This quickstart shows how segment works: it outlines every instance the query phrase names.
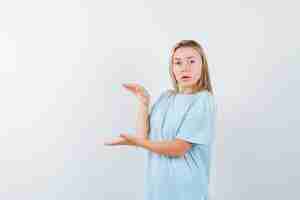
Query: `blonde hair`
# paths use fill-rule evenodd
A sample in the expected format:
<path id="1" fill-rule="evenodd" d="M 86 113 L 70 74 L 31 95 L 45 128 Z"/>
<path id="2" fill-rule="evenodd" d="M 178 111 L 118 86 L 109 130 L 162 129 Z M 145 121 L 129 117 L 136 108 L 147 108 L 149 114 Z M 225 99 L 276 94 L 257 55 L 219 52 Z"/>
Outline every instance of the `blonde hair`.
<path id="1" fill-rule="evenodd" d="M 169 64 L 169 72 L 174 89 L 175 90 L 171 90 L 172 93 L 179 93 L 180 91 L 179 85 L 178 85 L 174 74 L 173 73 L 173 57 L 175 52 L 178 48 L 185 47 L 190 47 L 196 50 L 200 55 L 202 62 L 202 66 L 200 79 L 197 82 L 197 88 L 195 92 L 200 92 L 198 91 L 206 90 L 212 94 L 213 94 L 213 92 L 209 74 L 207 59 L 204 50 L 201 45 L 197 42 L 193 40 L 181 40 L 172 47 L 171 54 Z"/>

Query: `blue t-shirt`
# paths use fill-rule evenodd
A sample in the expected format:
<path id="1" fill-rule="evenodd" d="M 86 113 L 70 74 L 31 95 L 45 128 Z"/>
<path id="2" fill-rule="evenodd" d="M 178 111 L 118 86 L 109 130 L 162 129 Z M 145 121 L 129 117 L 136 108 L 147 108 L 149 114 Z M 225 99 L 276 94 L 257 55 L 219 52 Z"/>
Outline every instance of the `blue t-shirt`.
<path id="1" fill-rule="evenodd" d="M 150 124 L 149 139 L 153 141 L 173 140 L 179 138 L 192 143 L 192 147 L 187 151 L 185 155 L 180 157 L 170 156 L 160 154 L 146 150 L 145 188 L 145 200 L 208 200 L 208 195 L 209 173 L 210 163 L 211 145 L 214 138 L 216 106 L 213 96 L 206 90 L 191 94 L 173 94 L 170 89 L 162 93 L 150 109 Z"/>

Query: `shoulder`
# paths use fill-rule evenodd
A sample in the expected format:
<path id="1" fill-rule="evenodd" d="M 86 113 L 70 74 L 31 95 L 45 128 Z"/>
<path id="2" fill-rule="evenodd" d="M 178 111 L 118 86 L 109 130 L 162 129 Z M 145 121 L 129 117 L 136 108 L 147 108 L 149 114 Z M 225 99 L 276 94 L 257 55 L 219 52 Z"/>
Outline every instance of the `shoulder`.
<path id="1" fill-rule="evenodd" d="M 197 102 L 201 102 L 206 101 L 210 98 L 212 97 L 212 95 L 209 91 L 205 90 L 204 91 L 200 91 L 197 95 Z"/>
<path id="2" fill-rule="evenodd" d="M 167 89 L 163 92 L 167 95 L 171 95 L 176 93 L 175 90 L 171 89 Z"/>
<path id="3" fill-rule="evenodd" d="M 203 101 L 214 101 L 214 96 L 210 91 L 204 90 L 206 91 L 200 92 L 199 96 L 199 100 L 200 99 Z"/>
<path id="4" fill-rule="evenodd" d="M 168 90 L 165 90 L 160 93 L 155 101 L 156 105 L 157 104 L 163 100 L 164 99 L 171 94 L 171 90 L 170 89 L 166 89 Z"/>
<path id="5" fill-rule="evenodd" d="M 171 89 L 167 89 L 165 90 L 161 93 L 160 98 L 164 97 L 168 97 L 176 93 L 175 92 L 175 91 Z"/>
<path id="6" fill-rule="evenodd" d="M 194 103 L 194 109 L 201 110 L 201 111 L 209 109 L 209 110 L 213 109 L 213 108 L 215 104 L 214 96 L 211 92 L 207 91 L 202 91 L 204 92 L 200 92 L 197 98 Z"/>

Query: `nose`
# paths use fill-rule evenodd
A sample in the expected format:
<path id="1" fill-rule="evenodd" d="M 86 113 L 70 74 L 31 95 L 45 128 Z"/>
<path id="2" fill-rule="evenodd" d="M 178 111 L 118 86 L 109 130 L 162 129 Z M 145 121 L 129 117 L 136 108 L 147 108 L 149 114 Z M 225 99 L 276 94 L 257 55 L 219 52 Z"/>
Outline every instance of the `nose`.
<path id="1" fill-rule="evenodd" d="M 190 68 L 190 63 L 186 61 L 183 65 L 181 69 L 181 71 L 187 71 L 188 70 L 189 72 Z"/>

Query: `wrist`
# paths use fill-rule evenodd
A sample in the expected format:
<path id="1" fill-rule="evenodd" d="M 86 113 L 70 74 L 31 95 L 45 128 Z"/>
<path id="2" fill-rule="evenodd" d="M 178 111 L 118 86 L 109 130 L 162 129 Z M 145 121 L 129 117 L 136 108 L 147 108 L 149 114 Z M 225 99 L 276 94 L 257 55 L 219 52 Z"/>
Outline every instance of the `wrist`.
<path id="1" fill-rule="evenodd" d="M 139 108 L 144 110 L 148 110 L 149 108 L 149 103 L 144 103 L 140 102 L 139 104 Z"/>
<path id="2" fill-rule="evenodd" d="M 147 148 L 149 146 L 149 142 L 150 142 L 148 138 L 143 138 L 139 144 L 138 146 L 143 148 Z"/>

